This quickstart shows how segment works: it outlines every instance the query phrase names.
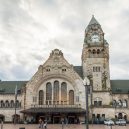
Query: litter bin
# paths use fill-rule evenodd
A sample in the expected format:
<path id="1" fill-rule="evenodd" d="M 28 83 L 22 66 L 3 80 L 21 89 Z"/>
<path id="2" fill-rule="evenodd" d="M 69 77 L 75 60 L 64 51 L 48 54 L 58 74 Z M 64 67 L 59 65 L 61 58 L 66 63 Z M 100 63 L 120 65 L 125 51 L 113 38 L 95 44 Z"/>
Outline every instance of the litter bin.
<path id="1" fill-rule="evenodd" d="M 25 127 L 21 127 L 18 129 L 25 129 Z"/>

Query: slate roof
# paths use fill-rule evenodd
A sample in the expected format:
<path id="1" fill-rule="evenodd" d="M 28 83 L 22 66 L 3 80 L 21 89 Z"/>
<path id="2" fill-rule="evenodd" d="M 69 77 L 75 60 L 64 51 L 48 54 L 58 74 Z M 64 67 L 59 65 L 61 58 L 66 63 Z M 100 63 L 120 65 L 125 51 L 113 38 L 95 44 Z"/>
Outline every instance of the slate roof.
<path id="1" fill-rule="evenodd" d="M 22 87 L 26 85 L 27 81 L 0 81 L 0 94 L 14 94 L 15 92 L 16 84 L 17 86 L 18 91 L 20 91 Z"/>
<path id="2" fill-rule="evenodd" d="M 25 86 L 28 81 L 0 81 L 0 94 L 14 94 L 15 92 L 15 88 L 17 84 L 18 90 L 19 92 L 22 88 L 23 87 Z M 110 83 L 111 81 L 111 85 L 112 93 L 115 94 L 129 94 L 129 80 L 111 80 Z M 83 77 L 82 66 L 74 66 L 74 69 L 78 74 L 82 79 Z"/>
<path id="3" fill-rule="evenodd" d="M 83 80 L 83 75 L 82 66 L 75 66 L 73 67 L 74 69 Z"/>
<path id="4" fill-rule="evenodd" d="M 129 95 L 129 80 L 111 80 L 110 83 L 111 81 L 111 85 L 112 93 L 121 94 L 127 94 L 128 93 Z"/>

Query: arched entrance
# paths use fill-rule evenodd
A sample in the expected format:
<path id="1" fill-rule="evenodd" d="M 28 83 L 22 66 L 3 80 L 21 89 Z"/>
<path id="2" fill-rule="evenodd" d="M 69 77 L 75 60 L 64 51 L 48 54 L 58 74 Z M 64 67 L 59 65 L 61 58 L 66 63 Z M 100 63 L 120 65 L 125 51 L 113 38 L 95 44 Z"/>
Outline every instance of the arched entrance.
<path id="1" fill-rule="evenodd" d="M 0 115 L 0 121 L 4 121 L 5 120 L 5 116 L 1 114 Z"/>
<path id="2" fill-rule="evenodd" d="M 115 119 L 123 119 L 127 120 L 127 114 L 123 112 L 120 112 L 115 114 Z"/>

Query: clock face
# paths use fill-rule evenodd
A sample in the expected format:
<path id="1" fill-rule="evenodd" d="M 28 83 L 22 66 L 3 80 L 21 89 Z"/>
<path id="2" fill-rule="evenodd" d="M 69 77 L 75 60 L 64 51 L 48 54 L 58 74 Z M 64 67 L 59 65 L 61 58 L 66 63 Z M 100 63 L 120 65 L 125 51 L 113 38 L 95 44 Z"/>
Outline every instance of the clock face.
<path id="1" fill-rule="evenodd" d="M 95 34 L 91 36 L 92 43 L 93 42 L 99 42 L 99 38 L 100 40 L 99 35 Z"/>

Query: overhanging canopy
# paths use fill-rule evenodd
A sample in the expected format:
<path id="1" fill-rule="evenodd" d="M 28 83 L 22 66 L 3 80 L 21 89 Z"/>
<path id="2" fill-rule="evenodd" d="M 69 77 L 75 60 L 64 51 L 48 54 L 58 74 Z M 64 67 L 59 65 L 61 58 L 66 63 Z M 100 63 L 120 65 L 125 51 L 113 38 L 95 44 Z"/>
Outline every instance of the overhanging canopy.
<path id="1" fill-rule="evenodd" d="M 28 108 L 30 109 L 22 110 L 21 113 L 85 113 L 85 110 L 81 108 Z"/>

